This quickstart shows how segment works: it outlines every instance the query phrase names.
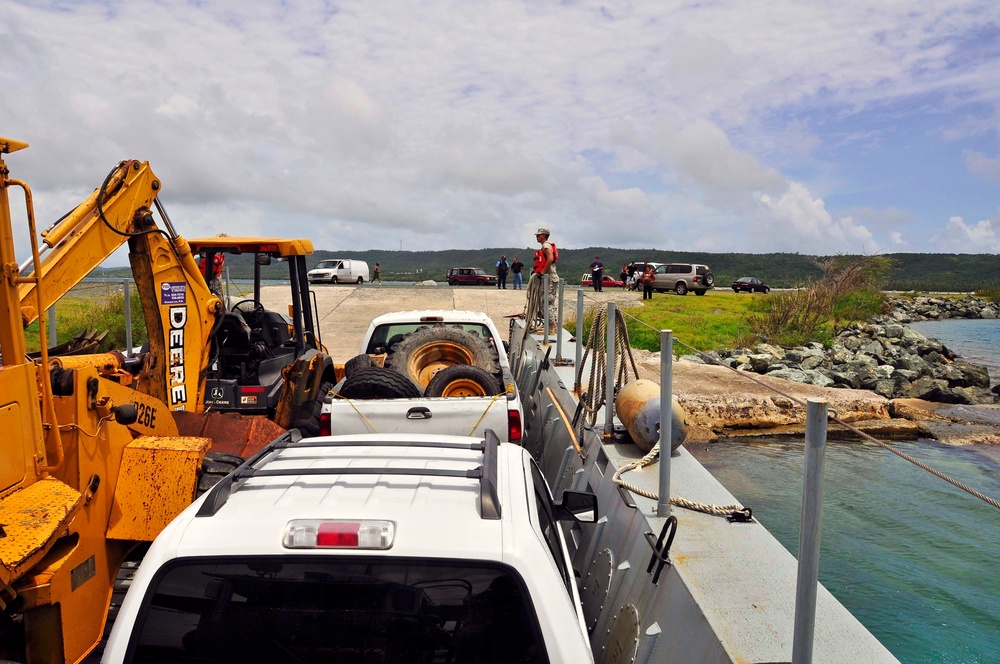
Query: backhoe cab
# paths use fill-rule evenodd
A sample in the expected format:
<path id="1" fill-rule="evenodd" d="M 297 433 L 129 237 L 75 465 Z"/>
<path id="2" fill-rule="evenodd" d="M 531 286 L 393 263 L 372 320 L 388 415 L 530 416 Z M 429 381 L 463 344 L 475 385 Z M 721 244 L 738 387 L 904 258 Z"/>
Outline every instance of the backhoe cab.
<path id="1" fill-rule="evenodd" d="M 241 413 L 269 415 L 282 428 L 298 427 L 314 434 L 314 402 L 323 397 L 335 381 L 333 364 L 321 342 L 318 323 L 307 281 L 306 257 L 314 251 L 308 239 L 266 239 L 223 236 L 190 240 L 191 250 L 210 266 L 219 252 L 228 255 L 250 254 L 254 256 L 253 297 L 229 297 L 226 309 L 219 316 L 211 333 L 211 354 L 206 373 L 204 406 L 207 411 L 233 411 Z M 290 287 L 290 302 L 288 314 L 267 309 L 261 301 L 261 268 L 277 260 L 288 265 L 287 283 Z"/>

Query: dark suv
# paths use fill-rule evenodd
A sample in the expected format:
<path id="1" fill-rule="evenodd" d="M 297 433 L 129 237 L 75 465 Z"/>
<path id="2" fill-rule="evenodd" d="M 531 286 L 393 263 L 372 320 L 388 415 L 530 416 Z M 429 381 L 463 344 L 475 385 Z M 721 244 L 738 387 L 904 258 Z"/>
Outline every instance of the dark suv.
<path id="1" fill-rule="evenodd" d="M 446 277 L 448 285 L 497 285 L 497 277 L 493 275 L 488 275 L 482 268 L 470 267 L 451 268 Z"/>

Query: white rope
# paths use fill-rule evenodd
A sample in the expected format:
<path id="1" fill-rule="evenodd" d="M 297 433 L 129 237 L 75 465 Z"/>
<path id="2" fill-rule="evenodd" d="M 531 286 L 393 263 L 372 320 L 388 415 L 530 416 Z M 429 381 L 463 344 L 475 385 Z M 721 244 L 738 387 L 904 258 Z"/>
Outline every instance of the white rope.
<path id="1" fill-rule="evenodd" d="M 657 501 L 659 497 L 657 492 L 648 491 L 620 479 L 624 473 L 634 470 L 639 470 L 658 461 L 659 451 L 659 443 L 656 443 L 650 452 L 642 458 L 628 464 L 617 470 L 613 477 L 613 482 L 637 494 Z M 717 516 L 728 516 L 735 512 L 741 512 L 746 509 L 743 505 L 736 503 L 728 505 L 716 505 L 697 502 L 681 497 L 672 497 L 669 502 L 676 506 Z"/>

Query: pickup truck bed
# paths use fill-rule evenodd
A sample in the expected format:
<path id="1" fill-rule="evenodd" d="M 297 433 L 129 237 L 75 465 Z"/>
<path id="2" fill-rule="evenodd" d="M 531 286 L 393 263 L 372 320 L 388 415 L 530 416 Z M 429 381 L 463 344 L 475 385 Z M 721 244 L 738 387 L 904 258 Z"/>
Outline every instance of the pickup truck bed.
<path id="1" fill-rule="evenodd" d="M 377 357 L 381 372 L 393 371 L 396 381 L 409 384 L 400 374 L 414 383 L 411 394 L 405 397 L 388 390 L 380 399 L 365 391 L 363 399 L 344 386 L 351 378 L 349 361 L 348 377 L 332 390 L 322 408 L 320 432 L 336 434 L 371 433 L 407 433 L 478 436 L 488 429 L 495 431 L 503 442 L 518 442 L 522 434 L 522 409 L 500 333 L 487 315 L 481 312 L 441 310 L 392 312 L 373 320 L 360 347 L 359 365 L 368 367 L 354 371 L 372 371 L 366 356 Z M 439 378 L 454 365 L 473 366 L 492 384 L 486 389 L 460 378 L 442 391 Z"/>

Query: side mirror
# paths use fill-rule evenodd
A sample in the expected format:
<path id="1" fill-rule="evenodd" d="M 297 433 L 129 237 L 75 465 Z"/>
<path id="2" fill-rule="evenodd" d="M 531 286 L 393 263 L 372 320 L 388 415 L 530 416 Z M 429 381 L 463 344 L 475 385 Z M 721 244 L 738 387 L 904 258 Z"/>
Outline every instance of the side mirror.
<path id="1" fill-rule="evenodd" d="M 561 521 L 575 521 L 581 523 L 595 523 L 598 518 L 598 499 L 594 493 L 566 490 L 562 494 L 562 500 L 554 505 L 557 519 Z"/>
<path id="2" fill-rule="evenodd" d="M 270 254 L 260 253 L 255 254 L 255 261 L 256 265 L 265 266 L 269 265 L 272 263 Z"/>

